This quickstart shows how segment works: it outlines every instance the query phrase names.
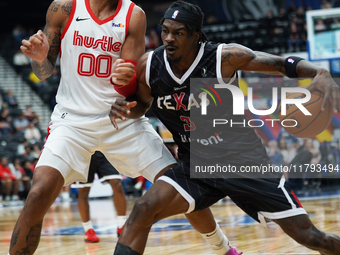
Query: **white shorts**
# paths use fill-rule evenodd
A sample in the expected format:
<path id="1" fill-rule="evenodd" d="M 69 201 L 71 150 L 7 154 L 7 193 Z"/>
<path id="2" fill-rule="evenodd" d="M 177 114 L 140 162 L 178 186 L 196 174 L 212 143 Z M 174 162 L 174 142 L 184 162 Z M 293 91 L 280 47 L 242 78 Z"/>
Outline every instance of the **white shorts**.
<path id="1" fill-rule="evenodd" d="M 87 181 L 88 172 L 91 156 L 96 150 L 101 151 L 112 165 L 122 174 L 130 177 L 135 178 L 141 175 L 152 182 L 154 178 L 161 170 L 170 165 L 176 163 L 176 161 L 164 144 L 161 138 L 149 123 L 147 118 L 143 117 L 138 119 L 128 119 L 125 121 L 117 121 L 119 129 L 117 131 L 112 125 L 107 113 L 95 116 L 91 115 L 81 115 L 73 113 L 57 105 L 52 115 L 44 148 L 36 167 L 46 165 L 55 168 L 60 171 L 64 177 L 66 185 L 76 181 L 85 182 Z"/>

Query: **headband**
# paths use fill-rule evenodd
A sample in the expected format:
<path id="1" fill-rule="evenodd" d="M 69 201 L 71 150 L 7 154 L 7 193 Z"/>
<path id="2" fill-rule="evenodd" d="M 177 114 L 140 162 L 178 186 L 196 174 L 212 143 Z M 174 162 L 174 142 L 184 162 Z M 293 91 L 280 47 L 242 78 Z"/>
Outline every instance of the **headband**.
<path id="1" fill-rule="evenodd" d="M 199 30 L 201 30 L 203 21 L 203 17 L 201 15 L 185 10 L 184 10 L 179 7 L 170 7 L 165 13 L 163 18 L 166 19 L 170 19 L 184 24 L 189 25 Z"/>

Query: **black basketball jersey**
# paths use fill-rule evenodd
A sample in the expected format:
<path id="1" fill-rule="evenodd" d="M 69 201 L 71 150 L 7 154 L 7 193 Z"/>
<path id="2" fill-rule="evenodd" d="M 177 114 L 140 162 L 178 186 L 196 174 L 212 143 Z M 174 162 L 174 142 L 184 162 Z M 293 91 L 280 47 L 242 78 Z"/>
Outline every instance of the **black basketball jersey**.
<path id="1" fill-rule="evenodd" d="M 212 123 L 213 119 L 225 119 L 247 124 L 247 119 L 245 115 L 239 115 L 235 116 L 232 111 L 233 101 L 232 95 L 228 89 L 220 89 L 218 92 L 219 97 L 218 104 L 213 102 L 214 99 L 209 98 L 209 104 L 207 108 L 208 115 L 201 115 L 201 98 L 204 91 L 209 93 L 209 89 L 213 87 L 213 84 L 206 84 L 207 78 L 212 78 L 216 80 L 216 83 L 228 83 L 223 81 L 221 73 L 221 53 L 223 44 L 218 44 L 208 42 L 202 43 L 196 58 L 186 73 L 180 78 L 176 77 L 173 73 L 167 59 L 165 51 L 163 46 L 158 48 L 153 52 L 149 53 L 146 69 L 146 81 L 150 85 L 154 99 L 152 105 L 152 109 L 154 113 L 163 123 L 173 135 L 174 140 L 179 148 L 179 156 L 183 158 L 194 155 L 202 159 L 222 158 L 230 164 L 244 164 L 245 160 L 249 160 L 249 164 L 263 162 L 264 156 L 267 160 L 260 138 L 256 134 L 253 128 L 246 125 L 218 125 L 214 128 Z M 260 150 L 261 159 L 255 156 L 246 155 L 248 151 L 256 150 Z M 228 84 L 238 86 L 236 71 Z M 191 78 L 199 78 L 203 81 L 194 84 L 190 85 Z"/>

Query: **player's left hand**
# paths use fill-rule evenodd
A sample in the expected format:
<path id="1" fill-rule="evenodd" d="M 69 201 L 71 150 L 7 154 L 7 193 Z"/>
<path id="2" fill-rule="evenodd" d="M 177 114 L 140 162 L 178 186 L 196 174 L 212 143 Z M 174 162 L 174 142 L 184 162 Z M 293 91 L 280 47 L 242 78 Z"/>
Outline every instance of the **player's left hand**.
<path id="1" fill-rule="evenodd" d="M 128 85 L 130 82 L 135 72 L 135 67 L 132 63 L 126 62 L 125 63 L 123 59 L 117 59 L 113 65 L 112 70 L 111 78 L 110 78 L 112 82 L 113 83 L 117 85 Z"/>
<path id="2" fill-rule="evenodd" d="M 121 100 L 117 99 L 113 105 L 111 107 L 109 115 L 111 123 L 116 128 L 114 129 L 118 130 L 118 126 L 116 122 L 116 119 L 120 119 L 124 122 L 130 113 L 130 110 L 131 108 L 136 106 L 138 102 L 134 101 L 130 102 L 129 101 Z"/>
<path id="3" fill-rule="evenodd" d="M 21 51 L 28 57 L 35 61 L 42 62 L 44 61 L 48 54 L 49 48 L 49 43 L 47 38 L 45 34 L 40 30 L 38 32 L 33 35 L 27 40 L 22 40 L 22 44 L 20 47 Z"/>
<path id="4" fill-rule="evenodd" d="M 324 99 L 322 105 L 322 110 L 324 110 L 327 102 L 329 99 L 333 106 L 333 111 L 336 112 L 340 109 L 340 89 L 338 85 L 331 76 L 329 72 L 328 71 L 323 69 L 316 75 L 311 83 L 307 88 L 307 89 L 311 91 L 314 90 L 318 90 L 323 92 L 324 94 Z"/>

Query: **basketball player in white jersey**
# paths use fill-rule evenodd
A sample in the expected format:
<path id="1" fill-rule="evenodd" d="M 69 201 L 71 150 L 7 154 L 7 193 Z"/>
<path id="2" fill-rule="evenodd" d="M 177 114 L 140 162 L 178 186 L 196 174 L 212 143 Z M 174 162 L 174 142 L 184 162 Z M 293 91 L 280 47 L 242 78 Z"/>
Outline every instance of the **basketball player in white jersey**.
<path id="1" fill-rule="evenodd" d="M 123 174 L 133 178 L 141 175 L 152 182 L 177 163 L 164 145 L 161 139 L 144 117 L 140 117 L 118 122 L 119 130 L 113 128 L 108 115 L 112 104 L 118 99 L 124 99 L 135 92 L 137 83 L 135 73 L 136 60 L 144 53 L 145 43 L 146 18 L 144 12 L 129 0 L 54 0 L 47 11 L 45 31 L 39 31 L 28 39 L 22 41 L 21 50 L 32 59 L 33 72 L 42 80 L 52 75 L 58 54 L 61 55 L 61 70 L 62 76 L 56 98 L 57 104 L 52 114 L 45 145 L 34 172 L 33 184 L 24 207 L 13 231 L 9 254 L 33 254 L 38 246 L 44 216 L 58 195 L 61 188 L 75 181 L 86 182 L 91 155 L 97 150 L 101 151 L 109 161 Z M 201 233 L 213 233 L 213 235 L 203 235 L 213 248 L 224 254 L 229 250 L 228 240 L 215 222 L 210 210 L 208 209 L 187 216 L 192 226 Z"/>

